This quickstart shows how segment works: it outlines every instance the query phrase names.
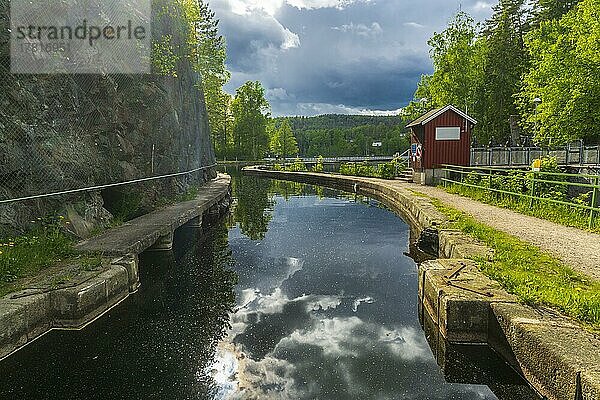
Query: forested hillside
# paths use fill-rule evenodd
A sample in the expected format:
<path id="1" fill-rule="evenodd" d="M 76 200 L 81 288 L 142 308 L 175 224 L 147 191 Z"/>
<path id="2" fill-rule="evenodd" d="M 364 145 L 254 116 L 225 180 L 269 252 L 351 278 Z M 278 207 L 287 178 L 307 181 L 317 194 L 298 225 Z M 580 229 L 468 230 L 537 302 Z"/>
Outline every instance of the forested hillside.
<path id="1" fill-rule="evenodd" d="M 329 114 L 310 117 L 301 116 L 297 117 L 286 117 L 294 131 L 300 131 L 339 128 L 352 128 L 369 125 L 374 126 L 380 125 L 391 126 L 406 125 L 405 120 L 398 116 L 378 116 L 356 115 Z M 276 118 L 276 120 L 280 120 L 284 118 Z"/>
<path id="2" fill-rule="evenodd" d="M 375 116 L 347 115 L 323 115 L 314 117 L 302 117 L 276 118 L 273 123 L 280 124 L 284 120 L 288 122 L 297 141 L 299 155 L 307 157 L 324 156 L 352 156 L 375 155 L 391 155 L 408 149 L 409 144 L 405 134 L 405 126 L 408 121 L 396 116 L 383 117 Z"/>

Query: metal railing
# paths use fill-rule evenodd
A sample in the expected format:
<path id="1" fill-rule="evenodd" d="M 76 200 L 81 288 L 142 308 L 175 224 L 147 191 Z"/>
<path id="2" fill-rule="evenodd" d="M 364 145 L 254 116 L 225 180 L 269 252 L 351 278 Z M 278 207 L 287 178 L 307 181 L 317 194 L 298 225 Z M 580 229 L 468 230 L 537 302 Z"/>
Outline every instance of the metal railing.
<path id="1" fill-rule="evenodd" d="M 600 166 L 600 146 L 595 146 L 569 145 L 559 149 L 546 149 L 535 147 L 504 147 L 482 148 L 471 148 L 471 166 L 529 166 L 535 160 L 547 156 L 551 156 L 556 158 L 559 165 Z"/>
<path id="2" fill-rule="evenodd" d="M 174 178 L 187 175 L 206 170 L 216 168 L 217 164 L 216 163 L 208 166 L 196 168 L 188 171 L 166 174 L 120 182 L 86 187 L 80 188 L 41 194 L 15 198 L 7 199 L 0 199 L 0 205 L 19 202 L 21 201 L 32 200 L 61 196 L 70 194 L 88 192 L 101 190 L 109 188 L 124 186 L 170 178 Z"/>
<path id="3" fill-rule="evenodd" d="M 442 165 L 443 175 L 441 179 L 445 187 L 449 184 L 482 190 L 486 192 L 513 196 L 529 200 L 529 206 L 531 210 L 536 202 L 555 204 L 572 207 L 583 212 L 589 212 L 589 219 L 588 226 L 591 230 L 600 214 L 600 176 L 596 175 L 576 174 L 549 172 L 540 172 L 492 167 L 468 167 L 449 165 Z M 573 201 L 577 196 L 569 195 L 568 191 L 589 195 L 589 201 L 586 205 L 584 200 Z M 563 188 L 564 199 L 553 197 L 550 189 L 556 189 Z M 510 190 L 520 186 L 521 191 Z"/>
<path id="4" fill-rule="evenodd" d="M 393 160 L 395 158 L 392 156 L 354 156 L 350 157 L 325 157 L 322 159 L 323 163 L 330 163 L 353 162 L 388 162 Z M 297 158 L 293 157 L 291 158 L 282 159 L 270 158 L 265 158 L 264 160 L 271 163 L 278 162 L 294 162 Z M 305 163 L 317 163 L 320 159 L 317 157 L 299 157 L 300 160 Z"/>

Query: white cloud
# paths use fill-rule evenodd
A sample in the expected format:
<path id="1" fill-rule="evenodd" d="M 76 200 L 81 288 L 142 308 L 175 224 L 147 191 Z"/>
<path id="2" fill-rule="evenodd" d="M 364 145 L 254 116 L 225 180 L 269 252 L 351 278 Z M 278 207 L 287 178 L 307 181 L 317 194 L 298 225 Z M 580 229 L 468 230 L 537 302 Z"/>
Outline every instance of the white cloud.
<path id="1" fill-rule="evenodd" d="M 472 9 L 476 12 L 480 12 L 489 11 L 492 9 L 493 3 L 488 2 L 484 1 L 477 1 L 472 7 Z"/>
<path id="2" fill-rule="evenodd" d="M 300 39 L 298 35 L 284 27 L 284 32 L 283 30 L 284 36 L 284 40 L 282 44 L 281 45 L 281 49 L 284 50 L 300 47 Z"/>
<path id="3" fill-rule="evenodd" d="M 324 103 L 298 103 L 298 111 L 299 115 L 310 115 L 333 114 L 361 115 L 376 116 L 394 116 L 399 115 L 402 109 L 390 110 L 377 110 L 347 106 L 342 104 L 337 105 Z"/>
<path id="4" fill-rule="evenodd" d="M 266 98 L 270 101 L 277 100 L 286 100 L 290 99 L 290 96 L 287 91 L 283 88 L 273 88 L 271 89 L 267 89 L 265 93 Z"/>
<path id="5" fill-rule="evenodd" d="M 271 16 L 273 16 L 286 4 L 301 10 L 306 9 L 308 10 L 326 8 L 333 8 L 342 9 L 354 3 L 361 2 L 369 2 L 372 0 L 221 0 L 221 2 L 225 2 L 229 4 L 231 11 L 240 15 L 247 15 L 253 13 L 251 12 L 260 11 L 266 13 Z"/>
<path id="6" fill-rule="evenodd" d="M 407 22 L 402 25 L 409 27 L 417 28 L 422 29 L 420 28 L 425 28 L 425 25 L 420 24 L 416 22 Z"/>
<path id="7" fill-rule="evenodd" d="M 374 22 L 369 26 L 362 24 L 355 24 L 352 22 L 349 24 L 342 25 L 340 26 L 332 27 L 333 30 L 337 30 L 346 33 L 351 33 L 360 36 L 367 37 L 371 37 L 380 35 L 384 32 L 379 23 Z"/>
<path id="8" fill-rule="evenodd" d="M 360 3 L 358 2 L 367 3 L 372 0 L 287 0 L 288 4 L 299 9 L 307 9 L 332 8 L 343 9 L 355 3 Z"/>
<path id="9" fill-rule="evenodd" d="M 296 366 L 280 355 L 292 354 L 305 346 L 321 349 L 323 359 L 336 360 L 337 367 L 341 372 L 348 388 L 352 388 L 356 381 L 356 369 L 351 367 L 358 355 L 371 353 L 377 346 L 400 360 L 410 361 L 419 360 L 425 361 L 429 359 L 429 346 L 418 329 L 411 327 L 386 328 L 381 325 L 364 321 L 357 317 L 338 317 L 321 319 L 311 312 L 312 324 L 305 329 L 299 329 L 279 341 L 273 351 L 260 360 L 254 360 L 244 354 L 243 345 L 227 342 L 220 344 L 212 371 L 220 389 L 219 399 L 236 399 L 259 398 L 263 399 L 314 398 L 310 381 L 299 385 L 295 382 Z"/>

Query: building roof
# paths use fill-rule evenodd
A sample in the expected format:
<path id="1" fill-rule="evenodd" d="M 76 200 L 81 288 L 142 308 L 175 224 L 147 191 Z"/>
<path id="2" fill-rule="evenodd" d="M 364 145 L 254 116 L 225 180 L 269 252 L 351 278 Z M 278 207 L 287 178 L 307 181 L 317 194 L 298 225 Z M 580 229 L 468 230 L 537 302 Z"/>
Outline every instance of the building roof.
<path id="1" fill-rule="evenodd" d="M 465 113 L 461 111 L 452 105 L 448 105 L 448 106 L 432 110 L 426 113 L 412 122 L 405 127 L 410 128 L 415 126 L 424 125 L 428 123 L 439 116 L 450 110 L 454 111 L 456 113 L 462 117 L 468 120 L 474 124 L 478 124 L 476 120 Z"/>

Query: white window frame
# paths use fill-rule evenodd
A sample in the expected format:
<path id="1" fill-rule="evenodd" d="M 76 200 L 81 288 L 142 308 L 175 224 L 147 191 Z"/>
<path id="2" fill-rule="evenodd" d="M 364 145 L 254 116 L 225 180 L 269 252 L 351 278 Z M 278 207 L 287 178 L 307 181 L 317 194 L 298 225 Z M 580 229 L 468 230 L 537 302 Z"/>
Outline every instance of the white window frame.
<path id="1" fill-rule="evenodd" d="M 436 141 L 461 141 L 461 127 L 436 127 Z"/>

